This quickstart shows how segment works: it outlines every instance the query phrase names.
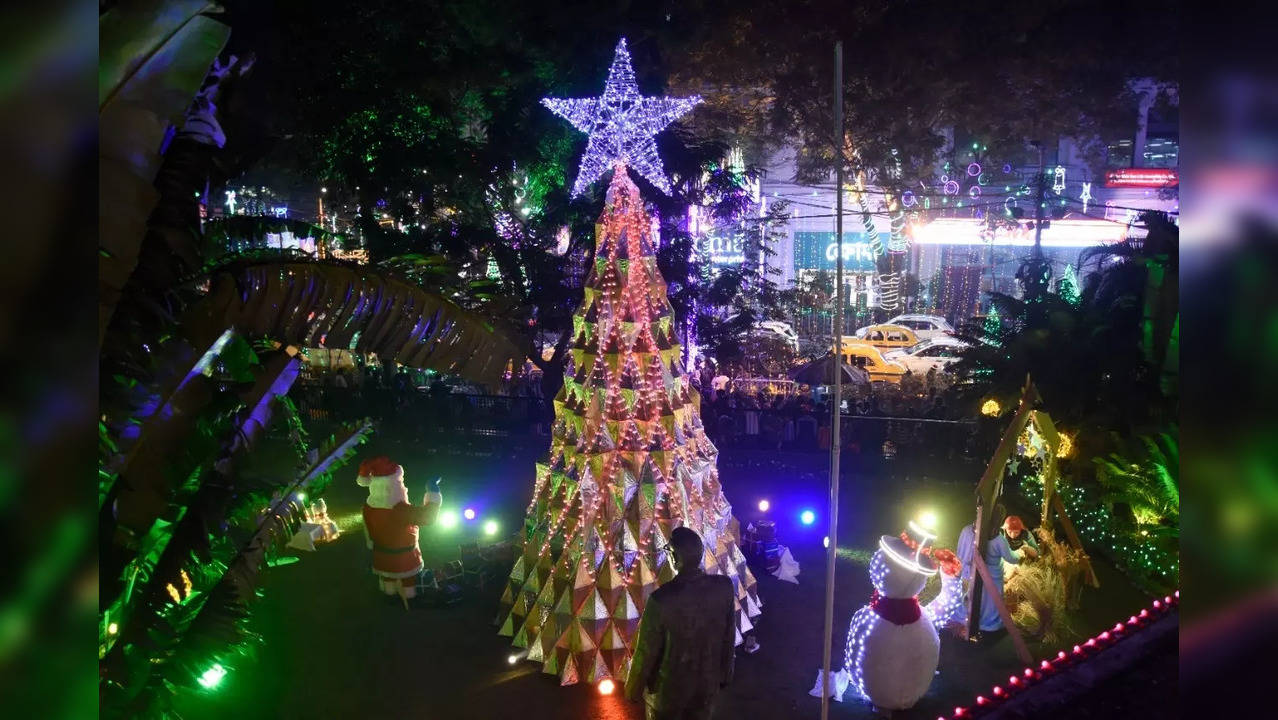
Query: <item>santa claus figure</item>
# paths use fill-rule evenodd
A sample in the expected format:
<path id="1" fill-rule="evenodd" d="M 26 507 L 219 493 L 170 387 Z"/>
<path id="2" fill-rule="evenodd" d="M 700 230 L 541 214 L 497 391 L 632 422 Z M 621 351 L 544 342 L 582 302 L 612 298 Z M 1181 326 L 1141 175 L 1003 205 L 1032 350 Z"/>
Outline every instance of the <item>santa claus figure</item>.
<path id="1" fill-rule="evenodd" d="M 381 589 L 389 596 L 399 595 L 407 608 L 408 600 L 416 596 L 417 577 L 423 569 L 423 559 L 418 545 L 419 527 L 433 523 L 442 503 L 438 477 L 430 482 L 421 505 L 409 504 L 403 468 L 383 455 L 367 460 L 360 465 L 357 484 L 368 488 L 369 494 L 362 511 L 368 547 L 372 552 L 372 572 L 378 576 Z"/>

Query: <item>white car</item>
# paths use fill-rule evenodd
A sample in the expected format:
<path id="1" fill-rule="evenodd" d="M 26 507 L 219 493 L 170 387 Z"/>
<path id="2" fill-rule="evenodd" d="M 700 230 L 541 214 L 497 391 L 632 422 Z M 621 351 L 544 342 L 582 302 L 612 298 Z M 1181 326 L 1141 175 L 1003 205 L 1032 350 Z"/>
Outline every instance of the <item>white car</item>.
<path id="1" fill-rule="evenodd" d="M 904 326 L 911 329 L 920 340 L 949 335 L 953 333 L 954 329 L 945 318 L 937 316 L 918 314 L 903 314 L 890 319 L 881 324 Z"/>
<path id="2" fill-rule="evenodd" d="M 948 371 L 949 367 L 959 359 L 959 353 L 969 345 L 961 341 L 947 336 L 941 336 L 921 341 L 908 348 L 890 351 L 884 354 L 884 358 L 902 365 L 915 375 L 924 375 L 934 368 L 938 373 Z"/>
<path id="3" fill-rule="evenodd" d="M 776 337 L 786 343 L 795 353 L 799 353 L 799 338 L 793 328 L 787 323 L 779 321 L 762 321 L 755 324 L 755 331 L 761 334 L 769 334 Z"/>

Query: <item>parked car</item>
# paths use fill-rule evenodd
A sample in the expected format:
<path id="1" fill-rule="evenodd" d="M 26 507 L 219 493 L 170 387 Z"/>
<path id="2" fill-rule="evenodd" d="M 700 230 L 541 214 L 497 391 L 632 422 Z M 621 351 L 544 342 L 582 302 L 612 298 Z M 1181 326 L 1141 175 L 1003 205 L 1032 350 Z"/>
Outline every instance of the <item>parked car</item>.
<path id="1" fill-rule="evenodd" d="M 856 331 L 855 337 L 885 351 L 910 347 L 917 344 L 921 339 L 911 329 L 903 326 L 882 324 L 867 326 Z"/>
<path id="2" fill-rule="evenodd" d="M 888 320 L 886 324 L 898 325 L 910 328 L 920 340 L 946 335 L 954 334 L 954 329 L 945 318 L 937 316 L 920 314 L 903 314 Z"/>
<path id="3" fill-rule="evenodd" d="M 958 360 L 960 352 L 968 345 L 958 339 L 942 336 L 922 341 L 908 348 L 889 351 L 884 354 L 885 359 L 901 364 L 918 376 L 924 374 L 933 369 L 939 372 L 946 372 L 952 364 Z"/>
<path id="4" fill-rule="evenodd" d="M 870 382 L 880 382 L 899 383 L 901 378 L 906 372 L 905 366 L 899 363 L 885 359 L 879 349 L 865 342 L 844 336 L 842 344 L 842 353 L 844 361 L 851 366 L 863 369 L 869 376 Z"/>
<path id="5" fill-rule="evenodd" d="M 754 332 L 761 336 L 771 336 L 781 340 L 797 354 L 800 348 L 798 335 L 788 323 L 780 321 L 762 321 L 755 324 Z"/>

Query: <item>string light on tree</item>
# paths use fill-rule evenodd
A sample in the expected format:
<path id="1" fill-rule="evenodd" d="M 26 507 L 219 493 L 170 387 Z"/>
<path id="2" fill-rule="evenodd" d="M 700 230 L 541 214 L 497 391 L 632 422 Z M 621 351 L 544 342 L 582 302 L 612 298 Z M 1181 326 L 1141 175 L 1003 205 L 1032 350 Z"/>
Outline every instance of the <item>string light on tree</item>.
<path id="1" fill-rule="evenodd" d="M 671 190 L 653 136 L 703 101 L 699 95 L 684 98 L 662 97 L 644 97 L 639 94 L 626 42 L 623 37 L 618 43 L 603 94 L 593 98 L 544 98 L 542 104 L 590 137 L 572 191 L 573 198 L 579 196 L 606 172 L 621 164 L 627 166 L 668 195 Z"/>
<path id="2" fill-rule="evenodd" d="M 1057 292 L 1061 299 L 1073 305 L 1079 305 L 1081 298 L 1079 290 L 1077 277 L 1072 264 L 1067 266 L 1058 283 Z"/>
<path id="3" fill-rule="evenodd" d="M 987 339 L 996 339 L 1000 335 L 1002 327 L 1001 318 L 997 306 L 992 305 L 984 320 L 983 327 L 983 332 Z"/>

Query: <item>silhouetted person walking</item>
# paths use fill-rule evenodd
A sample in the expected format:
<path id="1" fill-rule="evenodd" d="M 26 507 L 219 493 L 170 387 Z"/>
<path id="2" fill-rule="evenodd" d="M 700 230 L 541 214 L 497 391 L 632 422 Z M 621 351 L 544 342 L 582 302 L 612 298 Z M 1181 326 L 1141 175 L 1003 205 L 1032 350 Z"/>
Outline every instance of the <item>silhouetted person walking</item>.
<path id="1" fill-rule="evenodd" d="M 704 551 L 700 535 L 681 526 L 671 533 L 670 544 L 678 570 L 677 576 L 653 592 L 646 604 L 639 627 L 637 644 L 626 683 L 626 696 L 633 701 L 644 698 L 647 720 L 704 720 L 710 717 L 715 696 L 731 680 L 735 647 L 735 608 L 733 582 L 725 576 L 706 574 L 701 567 Z"/>

